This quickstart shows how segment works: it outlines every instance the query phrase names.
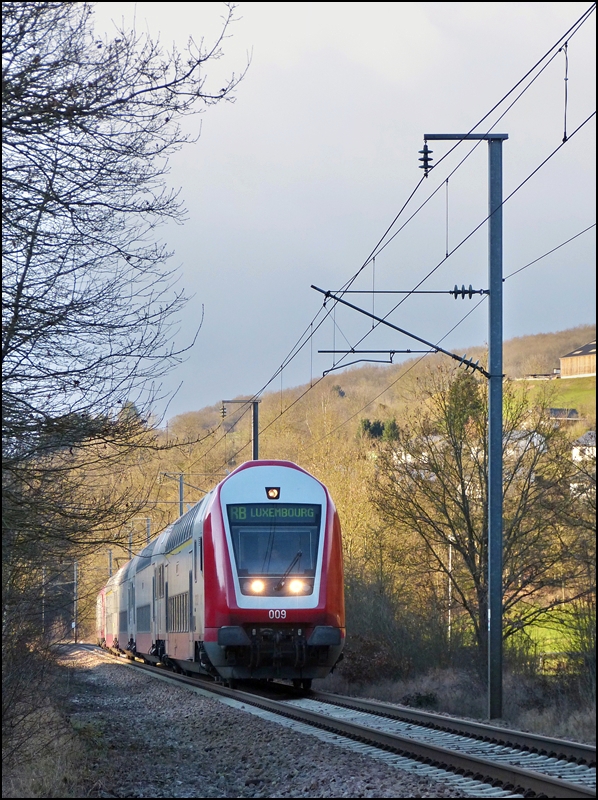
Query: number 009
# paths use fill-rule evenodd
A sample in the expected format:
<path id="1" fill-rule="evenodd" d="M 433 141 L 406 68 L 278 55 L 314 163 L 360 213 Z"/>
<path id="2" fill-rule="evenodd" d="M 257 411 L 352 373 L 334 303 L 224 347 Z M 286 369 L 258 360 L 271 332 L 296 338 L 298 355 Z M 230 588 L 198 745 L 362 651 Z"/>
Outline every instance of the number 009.
<path id="1" fill-rule="evenodd" d="M 286 610 L 275 609 L 270 609 L 268 613 L 270 619 L 286 619 Z"/>

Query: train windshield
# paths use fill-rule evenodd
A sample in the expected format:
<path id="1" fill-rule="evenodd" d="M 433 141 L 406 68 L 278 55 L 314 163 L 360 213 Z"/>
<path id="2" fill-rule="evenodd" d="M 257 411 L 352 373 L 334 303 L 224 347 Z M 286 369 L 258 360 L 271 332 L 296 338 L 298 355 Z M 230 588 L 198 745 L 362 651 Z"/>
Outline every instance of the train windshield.
<path id="1" fill-rule="evenodd" d="M 227 510 L 236 563 L 239 576 L 265 576 L 279 577 L 296 576 L 313 577 L 315 573 L 320 529 L 321 506 L 314 504 L 258 504 L 228 504 Z"/>

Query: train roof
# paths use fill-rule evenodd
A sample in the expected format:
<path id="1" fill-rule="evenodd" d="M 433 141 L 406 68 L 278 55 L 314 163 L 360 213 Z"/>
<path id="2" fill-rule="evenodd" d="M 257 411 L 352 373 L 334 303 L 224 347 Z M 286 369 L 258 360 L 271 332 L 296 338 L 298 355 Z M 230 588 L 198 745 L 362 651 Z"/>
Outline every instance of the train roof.
<path id="1" fill-rule="evenodd" d="M 159 536 L 153 540 L 139 553 L 137 557 L 138 561 L 135 572 L 137 573 L 141 571 L 147 567 L 151 564 L 151 558 L 159 539 Z"/>
<path id="2" fill-rule="evenodd" d="M 194 523 L 209 498 L 214 493 L 209 491 L 203 499 L 173 523 L 162 531 L 136 555 L 129 561 L 115 572 L 108 580 L 106 584 L 107 588 L 119 585 L 146 568 L 151 565 L 153 556 L 168 553 L 174 550 L 192 537 Z"/>
<path id="3" fill-rule="evenodd" d="M 176 549 L 187 540 L 192 538 L 193 532 L 193 525 L 200 512 L 205 505 L 208 498 L 212 493 L 210 492 L 198 503 L 172 524 L 168 537 L 166 540 L 163 552 L 168 553 Z"/>

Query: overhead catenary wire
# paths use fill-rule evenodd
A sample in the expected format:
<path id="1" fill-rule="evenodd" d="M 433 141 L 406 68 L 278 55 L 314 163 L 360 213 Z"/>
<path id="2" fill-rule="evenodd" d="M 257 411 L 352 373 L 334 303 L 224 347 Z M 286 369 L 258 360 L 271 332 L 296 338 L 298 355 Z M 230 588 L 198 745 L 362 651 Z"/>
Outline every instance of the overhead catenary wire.
<path id="1" fill-rule="evenodd" d="M 548 61 L 516 97 L 488 131 L 490 132 L 523 95 L 556 57 L 560 51 L 559 46 L 564 39 L 570 40 L 584 24 L 595 9 L 595 2 L 581 16 L 547 51 L 501 99 L 471 128 L 470 133 L 474 131 L 483 122 L 534 72 L 539 65 L 553 53 L 552 57 Z M 424 180 L 422 176 L 397 214 L 365 261 L 355 274 L 347 281 L 340 291 L 349 288 L 358 276 L 374 257 L 383 251 L 440 189 L 443 184 L 441 183 L 388 241 L 384 241 L 412 199 Z M 288 365 L 302 350 L 307 343 L 318 330 L 330 313 L 330 309 L 324 313 L 321 306 L 310 323 L 301 335 L 285 359 L 281 368 Z M 449 178 L 456 172 L 479 145 L 482 141 L 478 141 L 450 173 Z M 278 376 L 278 369 L 261 389 L 256 392 L 255 397 L 259 397 Z M 462 139 L 451 147 L 437 162 L 436 167 L 456 149 L 462 143 Z M 316 324 L 317 319 L 322 313 L 322 319 Z M 305 338 L 309 329 L 310 335 Z"/>
<path id="2" fill-rule="evenodd" d="M 380 392 L 357 411 L 337 426 L 315 442 L 305 446 L 301 452 L 307 450 L 316 445 L 348 423 L 406 376 L 413 369 L 430 354 L 427 353 L 414 360 L 413 364 Z M 527 264 L 511 273 L 503 278 L 504 281 L 519 273 L 553 253 L 580 236 L 595 227 L 597 223 L 594 223 Z M 473 308 L 468 311 L 436 344 L 440 344 L 470 316 L 474 313 L 487 298 L 485 294 L 476 304 Z"/>
<path id="3" fill-rule="evenodd" d="M 565 144 L 595 116 L 596 112 L 594 110 L 573 132 L 566 141 L 562 141 L 519 185 L 511 192 L 493 212 L 494 213 L 516 194 Z M 413 290 L 404 297 L 396 304 L 389 311 L 382 319 L 387 320 L 389 316 L 393 313 L 427 280 L 448 260 L 445 256 L 442 260 L 424 276 L 416 285 Z M 449 254 L 449 258 L 472 237 L 490 218 L 491 214 L 489 214 L 457 244 Z M 374 327 L 370 329 L 355 343 L 354 348 L 360 345 L 380 323 L 376 323 Z"/>
<path id="4" fill-rule="evenodd" d="M 413 364 L 380 392 L 366 403 L 357 411 L 336 426 L 315 442 L 306 445 L 298 452 L 304 452 L 312 448 L 347 424 L 393 387 L 397 383 L 404 378 L 430 354 L 427 353 L 414 360 Z M 543 259 L 588 231 L 595 227 L 596 223 L 594 223 L 527 264 L 504 277 L 505 281 Z M 487 298 L 485 294 L 467 313 L 435 343 L 439 345 L 470 316 L 476 311 Z M 285 414 L 323 380 L 325 375 L 318 379 L 304 391 L 285 409 Z M 281 418 L 281 413 L 260 430 L 260 435 L 265 432 Z M 250 446 L 251 442 L 248 442 L 231 455 L 231 459 L 240 454 L 243 450 Z"/>
<path id="5" fill-rule="evenodd" d="M 502 280 L 506 280 L 521 272 L 559 249 L 595 227 L 596 227 L 596 223 L 592 223 L 592 224 L 544 254 L 506 276 Z"/>
<path id="6" fill-rule="evenodd" d="M 524 94 L 560 51 L 559 47 L 564 40 L 569 41 L 585 23 L 596 7 L 594 2 L 579 18 L 525 74 L 471 129 L 470 134 L 495 111 L 552 53 L 552 57 L 548 61 L 512 102 L 490 129 L 494 128 L 503 117 Z M 285 410 L 289 410 L 302 397 L 319 383 L 321 378 L 313 382 L 313 338 L 331 312 L 329 308 L 320 307 L 279 368 L 269 380 L 253 397 L 259 397 L 287 365 L 301 352 L 308 342 L 312 345 L 312 351 L 310 355 L 310 387 Z M 345 284 L 340 291 L 348 289 L 363 270 L 396 236 L 439 190 L 445 181 L 440 184 L 417 210 L 389 240 L 385 241 L 387 237 L 423 182 L 422 176 L 395 217 L 360 268 Z M 503 205 L 511 197 L 565 144 L 565 140 L 503 201 Z M 487 221 L 487 217 L 449 253 L 449 257 L 460 247 Z M 446 257 L 414 287 L 414 291 L 444 263 Z M 477 143 L 448 176 L 450 178 L 481 142 Z M 461 144 L 461 139 L 436 163 L 435 168 Z M 594 115 L 594 111 L 571 135 L 575 135 Z M 263 431 L 274 423 L 274 419 Z M 398 308 L 399 303 L 389 314 Z"/>
<path id="7" fill-rule="evenodd" d="M 583 25 L 595 9 L 596 5 L 594 2 L 581 16 L 549 49 L 495 105 L 469 130 L 468 134 L 472 133 L 524 82 L 551 53 L 554 53 L 547 63 L 530 82 L 507 109 L 507 112 L 517 102 L 545 69 L 560 52 L 559 46 L 564 39 L 569 41 Z M 425 176 L 422 176 L 407 200 L 366 260 L 348 283 L 351 284 L 365 267 L 369 264 L 370 260 L 382 250 L 386 245 L 381 247 L 382 243 L 422 183 Z M 458 147 L 462 144 L 463 139 L 455 143 L 437 162 L 434 166 L 435 169 Z M 491 131 L 504 116 L 505 111 L 487 132 Z M 478 142 L 472 149 L 473 150 L 482 142 Z"/>
<path id="8" fill-rule="evenodd" d="M 576 128 L 566 141 L 562 141 L 527 177 L 501 202 L 501 207 L 519 191 L 545 164 L 549 162 L 552 157 L 568 142 L 595 116 L 596 112 L 594 111 Z M 490 217 L 492 215 L 488 215 L 451 251 L 451 254 L 461 247 Z M 414 290 L 418 288 L 433 274 L 434 274 L 447 259 L 445 256 L 414 288 Z M 306 389 L 306 390 L 297 400 L 288 406 L 286 410 L 290 410 L 296 403 L 300 399 L 319 383 L 321 379 Z M 353 347 L 357 347 L 371 333 L 372 329 L 369 329 L 358 341 Z M 394 306 L 383 319 L 385 319 L 391 314 L 405 301 L 406 297 Z M 260 434 L 266 431 L 282 414 L 270 423 L 263 429 L 260 432 Z M 238 450 L 234 455 L 238 454 L 248 446 L 251 443 L 249 442 Z M 437 343 L 439 343 L 449 334 L 447 334 Z M 483 302 L 486 296 L 484 296 L 480 302 Z M 479 306 L 479 302 L 472 311 Z M 574 237 L 572 238 L 577 238 L 581 233 Z M 470 315 L 468 314 L 463 319 Z M 376 328 L 379 323 L 376 323 Z M 450 333 L 454 329 L 451 329 Z M 422 356 L 424 359 L 426 356 Z M 525 267 L 520 269 L 527 268 Z M 543 256 L 539 258 L 545 257 Z"/>
<path id="9" fill-rule="evenodd" d="M 594 111 L 577 127 L 566 141 L 562 141 L 524 180 L 501 202 L 501 207 L 511 198 L 558 152 L 563 146 L 567 142 L 576 134 L 595 116 L 596 112 Z M 264 428 L 260 431 L 260 435 L 266 430 L 285 413 L 291 408 L 306 394 L 320 382 L 322 378 L 306 389 L 299 398 L 288 406 L 286 410 L 273 420 Z M 451 252 L 451 254 L 455 252 L 460 247 L 489 219 L 491 215 L 487 215 Z M 426 280 L 447 260 L 445 256 L 417 285 L 414 290 L 418 288 Z M 399 307 L 404 302 L 406 298 L 404 298 L 392 308 L 383 319 L 385 319 Z M 229 456 L 228 460 L 237 455 L 250 445 L 250 441 L 238 450 L 233 456 Z M 352 347 L 357 347 L 371 332 L 371 328 L 367 333 Z M 475 310 L 486 297 L 486 294 L 479 303 L 471 311 Z M 454 329 L 453 327 L 438 343 L 438 344 Z M 470 311 L 457 325 L 469 316 Z M 574 238 L 582 234 L 577 234 Z M 530 265 L 526 265 L 523 269 Z M 422 356 L 424 359 L 426 356 Z M 376 328 L 379 323 L 377 323 Z"/>

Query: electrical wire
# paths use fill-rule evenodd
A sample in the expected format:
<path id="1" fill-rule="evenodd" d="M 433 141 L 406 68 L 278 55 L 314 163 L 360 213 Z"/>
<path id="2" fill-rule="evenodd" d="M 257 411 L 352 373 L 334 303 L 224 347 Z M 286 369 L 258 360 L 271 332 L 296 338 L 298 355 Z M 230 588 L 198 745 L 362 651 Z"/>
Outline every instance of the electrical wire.
<path id="1" fill-rule="evenodd" d="M 510 278 L 519 273 L 551 254 L 596 226 L 596 222 L 575 235 L 546 253 L 506 276 L 502 279 L 505 281 Z"/>
<path id="2" fill-rule="evenodd" d="M 413 360 L 412 364 L 393 381 L 357 411 L 315 442 L 303 447 L 299 452 L 304 452 L 312 448 L 347 424 L 388 391 L 420 364 L 430 354 L 425 354 Z M 503 282 L 543 259 L 596 226 L 596 222 L 586 228 L 517 270 L 504 277 Z M 316 381 L 312 386 L 307 387 L 284 411 L 268 423 L 259 433 L 263 434 L 304 397 L 319 383 L 323 380 L 324 376 Z M 485 294 L 465 315 L 435 343 L 439 345 L 470 316 L 474 313 L 487 298 Z M 250 446 L 251 442 L 249 441 L 230 456 L 233 458 L 240 454 L 243 450 Z"/>
<path id="3" fill-rule="evenodd" d="M 507 93 L 471 128 L 467 135 L 471 134 L 519 87 L 554 50 L 556 51 L 547 63 L 507 109 L 507 112 L 533 83 L 558 54 L 560 49 L 556 50 L 564 39 L 569 41 L 587 20 L 591 13 L 595 10 L 596 5 L 594 2 L 571 27 L 549 49 Z M 349 281 L 349 286 L 368 264 L 373 256 L 378 254 L 386 245 L 380 248 L 381 243 L 392 228 L 423 181 L 422 177 L 411 194 L 366 261 Z M 464 140 L 460 140 L 447 151 L 433 167 L 437 168 Z M 504 116 L 504 112 L 488 131 L 488 134 Z M 479 145 L 478 141 L 472 150 Z M 450 177 L 455 173 L 451 172 Z"/>
<path id="4" fill-rule="evenodd" d="M 384 394 L 402 379 L 426 358 L 430 355 L 425 354 L 414 360 L 412 365 L 379 393 L 365 404 L 363 407 L 346 419 L 325 435 L 315 442 L 305 446 L 300 452 L 303 452 L 315 446 L 338 430 L 353 419 Z M 582 235 L 597 225 L 594 223 L 578 233 L 527 264 L 506 276 L 502 279 L 505 281 L 536 263 Z M 489 297 L 485 294 L 468 313 L 467 312 L 436 344 L 440 344 L 476 310 Z"/>
<path id="5" fill-rule="evenodd" d="M 393 236 L 386 242 L 382 244 L 416 193 L 426 176 L 422 176 L 411 193 L 366 260 L 358 270 L 344 285 L 339 291 L 343 293 L 349 288 L 367 265 L 383 250 L 429 201 L 449 179 L 483 140 L 479 140 L 443 182 L 432 193 Z M 274 374 L 258 392 L 249 400 L 247 410 L 251 401 L 259 397 L 276 378 L 281 374 L 283 369 L 302 351 L 331 313 L 331 309 L 326 309 L 324 305 L 318 311 Z M 534 65 L 468 132 L 471 133 L 495 111 L 560 44 L 564 39 L 569 41 L 588 19 L 597 6 L 594 2 L 584 13 Z M 543 166 L 557 153 L 561 146 L 580 130 L 580 129 L 595 115 L 595 111 L 567 138 L 563 140 L 559 146 L 507 197 L 503 200 L 502 205 L 506 202 Z M 557 50 L 549 60 L 495 122 L 487 133 L 489 133 L 522 96 L 549 65 L 561 50 Z M 385 319 L 392 313 L 447 260 L 446 256 L 415 286 L 411 293 L 407 295 L 386 315 Z M 489 214 L 449 253 L 448 258 L 455 252 L 489 219 Z M 284 413 L 291 408 L 306 394 L 320 382 L 321 378 L 314 383 L 280 414 L 278 418 Z M 435 168 L 457 148 L 464 140 L 460 140 L 436 163 Z M 224 437 L 222 437 L 206 452 L 211 452 Z M 268 429 L 277 420 L 275 419 L 264 428 L 260 433 Z M 232 457 L 248 447 L 250 442 L 237 451 Z M 371 329 L 355 346 L 362 342 L 371 331 Z M 323 318 L 316 322 L 321 314 Z M 531 264 L 521 268 L 522 270 Z"/>
<path id="6" fill-rule="evenodd" d="M 398 301 L 383 318 L 384 321 L 393 313 L 426 281 L 464 244 L 483 226 L 498 209 L 503 207 L 507 201 L 511 199 L 564 145 L 595 116 L 596 112 L 592 112 L 573 132 L 567 139 L 563 141 L 530 173 L 501 203 L 492 213 L 488 215 L 456 245 L 446 258 L 446 256 L 419 281 L 411 292 Z M 381 322 L 377 322 L 375 326 L 367 331 L 353 346 L 353 350 L 360 345 Z M 348 356 L 343 356 L 338 363 L 340 363 Z"/>
<path id="7" fill-rule="evenodd" d="M 488 134 L 524 94 L 560 52 L 559 46 L 564 39 L 569 40 L 574 36 L 587 20 L 596 7 L 595 2 L 582 15 L 546 52 L 525 74 L 468 132 L 471 133 L 495 111 L 536 69 L 551 53 L 555 51 L 550 59 L 508 107 L 487 132 Z M 443 184 L 439 184 L 437 188 L 393 235 L 388 241 L 382 244 L 390 231 L 394 226 L 421 185 L 425 176 L 422 176 L 409 196 L 368 257 L 359 269 L 344 285 L 339 291 L 346 291 L 375 256 L 382 252 L 440 189 Z M 284 360 L 282 365 L 254 396 L 258 398 L 278 376 L 281 370 L 290 363 L 300 352 L 329 316 L 329 309 L 313 330 L 313 327 L 322 311 L 321 307 Z M 480 139 L 447 177 L 452 177 L 455 173 L 480 144 Z M 465 140 L 460 140 L 436 163 L 435 168 L 457 148 Z M 311 335 L 305 339 L 307 332 L 311 328 Z"/>
<path id="8" fill-rule="evenodd" d="M 568 138 L 560 143 L 535 169 L 503 200 L 500 207 L 501 207 L 519 191 L 553 156 L 568 142 L 595 116 L 596 112 L 593 112 L 578 126 Z M 315 383 L 306 389 L 304 393 L 291 404 L 277 417 L 258 433 L 262 434 L 264 432 L 278 419 L 298 402 L 306 394 L 319 383 L 321 379 L 320 379 Z M 491 214 L 489 214 L 451 251 L 451 254 L 455 252 L 470 238 L 474 235 L 477 230 L 490 218 Z M 413 291 L 414 291 L 438 269 L 448 259 L 445 257 L 418 283 Z M 387 313 L 383 319 L 387 319 L 404 301 L 407 298 L 403 298 Z M 373 329 L 369 329 L 353 347 L 353 349 L 363 342 L 365 338 L 370 335 Z M 456 324 L 458 325 L 466 319 L 480 304 L 485 298 L 484 296 L 481 301 L 461 320 Z M 231 458 L 237 455 L 250 445 L 250 441 L 232 455 Z M 566 241 L 571 241 L 594 226 L 590 226 L 588 228 Z M 436 343 L 440 344 L 446 336 L 450 334 L 455 329 L 453 328 L 443 337 Z M 520 270 L 517 271 L 521 271 L 536 262 L 531 262 Z M 558 249 L 568 242 L 565 242 L 549 252 L 554 252 L 554 249 Z M 540 260 L 550 253 L 547 253 L 535 260 Z M 216 446 L 217 442 L 208 452 L 210 452 Z M 373 400 L 365 406 L 366 408 Z M 427 356 L 423 356 L 420 358 L 425 358 Z M 495 209 L 494 213 L 499 209 Z M 380 324 L 378 322 L 375 327 Z M 420 359 L 415 363 L 419 363 Z M 387 387 L 386 391 L 391 387 Z"/>

